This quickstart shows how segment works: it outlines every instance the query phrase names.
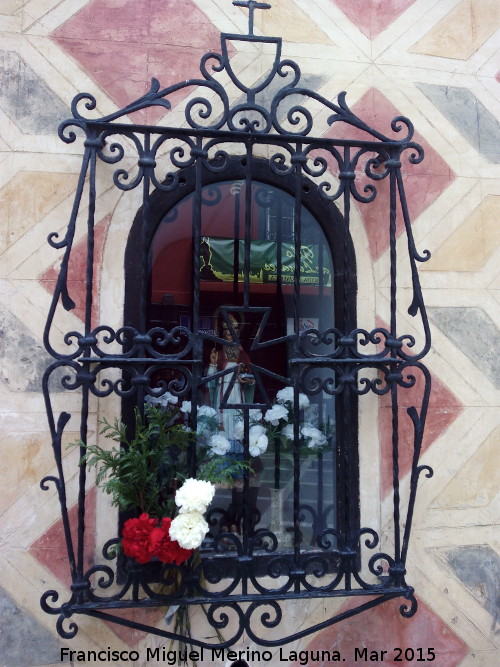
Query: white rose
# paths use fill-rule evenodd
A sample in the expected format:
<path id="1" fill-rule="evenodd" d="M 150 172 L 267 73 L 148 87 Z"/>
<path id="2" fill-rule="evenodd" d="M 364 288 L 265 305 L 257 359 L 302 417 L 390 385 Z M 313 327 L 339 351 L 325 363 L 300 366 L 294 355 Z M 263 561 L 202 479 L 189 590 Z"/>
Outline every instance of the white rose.
<path id="1" fill-rule="evenodd" d="M 210 438 L 209 445 L 211 453 L 218 455 L 222 455 L 226 454 L 229 450 L 231 446 L 230 442 L 225 435 L 221 434 L 215 434 Z"/>
<path id="2" fill-rule="evenodd" d="M 265 428 L 260 425 L 255 425 L 250 428 L 249 433 L 249 452 L 251 456 L 258 456 L 262 454 L 267 450 L 268 444 L 268 439 L 265 433 Z"/>
<path id="3" fill-rule="evenodd" d="M 264 416 L 264 420 L 270 422 L 272 425 L 277 426 L 280 420 L 284 420 L 288 421 L 288 411 L 283 405 L 275 404 L 271 409 L 267 410 Z"/>
<path id="4" fill-rule="evenodd" d="M 210 482 L 202 480 L 198 480 L 193 478 L 188 478 L 184 483 L 177 491 L 175 495 L 175 502 L 178 507 L 181 514 L 193 512 L 204 512 L 214 497 L 215 491 L 214 485 Z"/>
<path id="5" fill-rule="evenodd" d="M 178 542 L 180 546 L 186 549 L 196 549 L 201 545 L 206 534 L 209 528 L 208 524 L 200 512 L 193 511 L 180 514 L 171 522 L 169 533 L 170 538 Z"/>

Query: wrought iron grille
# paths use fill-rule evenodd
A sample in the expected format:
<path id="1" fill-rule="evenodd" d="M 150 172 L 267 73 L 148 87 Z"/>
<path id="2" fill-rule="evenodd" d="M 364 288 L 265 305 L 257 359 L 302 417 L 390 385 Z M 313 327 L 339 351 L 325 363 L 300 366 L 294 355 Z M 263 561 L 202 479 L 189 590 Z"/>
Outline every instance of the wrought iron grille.
<path id="1" fill-rule="evenodd" d="M 50 234 L 49 243 L 62 253 L 61 267 L 44 335 L 45 346 L 54 359 L 45 374 L 43 386 L 57 474 L 42 479 L 43 490 L 54 484 L 60 501 L 72 583 L 69 598 L 60 604 L 58 592 L 49 589 L 40 599 L 44 611 L 57 616 L 57 632 L 67 640 L 77 634 L 76 614 L 87 615 L 203 647 L 234 645 L 245 632 L 252 641 L 265 646 L 282 645 L 399 596 L 403 598 L 401 615 L 411 617 L 418 609 L 413 589 L 406 581 L 406 563 L 419 474 L 433 472 L 419 460 L 430 389 L 430 376 L 422 361 L 430 347 L 430 334 L 416 266 L 430 255 L 418 253 L 414 244 L 401 172 L 403 159 L 414 165 L 423 159 L 423 149 L 412 140 L 414 129 L 408 118 L 395 117 L 390 129 L 405 136 L 396 140 L 373 129 L 351 111 L 342 92 L 335 103 L 301 86 L 301 71 L 294 61 L 281 58 L 281 39 L 256 36 L 253 29 L 253 12 L 270 6 L 251 0 L 232 4 L 249 8 L 249 34 L 221 34 L 221 53 L 207 53 L 200 62 L 201 77 L 162 89 L 154 78 L 149 93 L 119 111 L 102 118 L 83 116 L 81 106 L 92 116 L 97 101 L 89 94 L 78 94 L 72 102 L 72 118 L 60 124 L 59 137 L 69 145 L 83 134 L 84 152 L 74 205 L 65 235 Z M 292 387 L 294 414 L 300 414 L 300 397 L 305 394 L 324 407 L 329 400 L 336 428 L 329 452 L 333 469 L 326 471 L 327 454 L 317 457 L 318 505 L 309 507 L 300 492 L 306 463 L 299 448 L 300 425 L 293 426 L 290 475 L 291 527 L 286 543 L 279 531 L 257 524 L 250 505 L 250 474 L 242 480 L 241 534 L 232 532 L 214 517 L 199 560 L 178 566 L 147 566 L 131 562 L 97 564 L 85 569 L 86 467 L 78 465 L 78 529 L 72 533 L 65 485 L 71 474 L 63 464 L 63 439 L 71 414 L 55 410 L 51 385 L 57 377 L 66 391 L 80 394 L 79 430 L 82 443 L 88 443 L 91 400 L 119 397 L 125 422 L 131 408 L 168 391 L 197 405 L 213 377 L 206 373 L 205 345 L 240 345 L 243 339 L 233 324 L 240 317 L 253 324 L 250 353 L 286 349 L 285 373 L 250 361 L 256 392 L 252 402 L 231 403 L 230 395 L 237 378 L 233 369 L 217 371 L 216 376 L 230 379 L 218 408 L 240 410 L 243 416 L 243 457 L 249 461 L 250 410 L 269 409 L 277 386 Z M 132 227 L 125 255 L 125 306 L 123 327 L 93 322 L 94 230 L 99 201 L 97 173 L 99 164 L 123 195 L 142 187 L 142 205 Z M 368 394 L 389 398 L 392 424 L 393 516 L 393 552 L 380 551 L 378 530 L 358 523 L 357 404 Z M 390 317 L 387 327 L 365 328 L 356 319 L 355 261 L 350 231 L 352 201 L 369 207 L 383 181 L 389 182 L 385 220 L 378 221 L 389 235 Z M 231 305 L 223 304 L 219 312 L 230 334 L 229 342 L 204 319 L 202 288 L 210 262 L 203 233 L 203 208 L 230 182 L 242 227 L 232 238 L 235 261 Z M 188 205 L 192 256 L 191 301 L 170 328 L 154 315 L 151 300 L 151 247 L 161 222 L 170 223 Z M 259 204 L 258 188 L 265 192 L 283 191 L 288 197 L 286 216 L 262 204 L 261 233 L 278 248 L 276 290 L 288 294 L 290 328 L 277 336 L 269 326 L 276 313 L 256 298 L 251 281 L 252 226 Z M 317 278 L 316 289 L 334 304 L 330 322 L 319 316 L 317 326 L 301 327 L 303 233 L 307 214 L 316 216 L 332 254 L 332 282 Z M 199 636 L 184 637 L 168 625 L 157 627 L 119 616 L 120 611 L 173 605 L 204 605 L 209 625 L 225 636 L 218 643 Z M 75 307 L 68 281 L 68 268 L 82 216 L 86 215 L 87 253 L 84 331 L 69 331 L 60 342 L 54 320 L 59 305 L 68 311 Z M 281 626 L 279 640 L 269 635 L 286 613 L 288 599 L 356 597 L 358 605 L 295 633 Z M 245 85 L 229 58 L 230 41 L 252 42 L 275 50 L 270 71 L 255 85 Z M 411 472 L 406 497 L 402 499 L 399 426 L 401 397 L 420 377 L 424 387 L 421 405 L 405 408 L 413 426 Z M 408 314 L 420 320 L 423 343 L 402 331 L 398 320 L 397 251 L 404 252 L 410 268 L 413 295 Z M 181 90 L 194 92 L 184 100 L 184 121 L 177 127 L 129 123 L 128 115 L 154 107 L 170 108 L 169 95 Z M 285 241 L 293 256 L 290 283 L 279 279 Z M 364 139 L 336 138 L 330 130 L 341 125 L 361 131 Z M 333 512 L 321 496 L 328 474 L 336 487 Z M 407 235 L 406 246 L 396 244 L 398 209 Z M 281 489 L 279 451 L 274 460 L 274 489 Z M 115 536 L 103 546 L 103 558 L 111 562 L 111 547 L 120 540 Z M 312 539 L 304 543 L 305 525 L 312 531 Z M 191 468 L 196 470 L 196 450 L 191 451 Z M 197 413 L 193 410 L 190 424 L 196 429 Z M 174 575 L 177 585 L 168 589 Z"/>

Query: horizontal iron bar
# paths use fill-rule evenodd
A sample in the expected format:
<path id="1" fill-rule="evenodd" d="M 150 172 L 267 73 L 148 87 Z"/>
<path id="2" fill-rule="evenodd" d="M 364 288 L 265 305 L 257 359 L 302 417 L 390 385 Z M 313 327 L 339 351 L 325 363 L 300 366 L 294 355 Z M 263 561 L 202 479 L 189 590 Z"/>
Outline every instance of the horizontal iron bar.
<path id="1" fill-rule="evenodd" d="M 146 364 L 150 365 L 155 363 L 162 364 L 168 363 L 174 365 L 202 365 L 204 360 L 198 359 L 192 359 L 164 357 L 124 357 L 116 355 L 105 357 L 81 357 L 73 360 L 80 363 L 103 364 L 128 364 Z"/>
<path id="2" fill-rule="evenodd" d="M 137 600 L 120 600 L 100 601 L 71 605 L 72 613 L 93 609 L 116 609 L 139 608 L 152 608 L 169 604 L 184 604 L 188 605 L 209 604 L 226 604 L 256 602 L 260 603 L 282 601 L 289 599 L 299 599 L 347 597 L 362 597 L 366 596 L 393 597 L 403 596 L 414 590 L 408 585 L 407 587 L 394 587 L 370 589 L 358 589 L 354 590 L 338 589 L 331 591 L 314 591 L 304 590 L 297 592 L 292 590 L 288 593 L 271 593 L 267 596 L 261 593 L 242 595 L 231 595 L 220 597 L 192 597 L 180 598 L 166 596 L 160 599 L 145 598 Z"/>
<path id="3" fill-rule="evenodd" d="M 87 125 L 102 131 L 108 131 L 112 128 L 116 128 L 116 134 L 135 132 L 141 134 L 171 135 L 173 137 L 185 136 L 189 137 L 200 136 L 207 138 L 214 138 L 225 139 L 232 142 L 238 141 L 245 142 L 249 141 L 264 144 L 284 144 L 298 142 L 305 144 L 323 146 L 331 145 L 336 146 L 347 146 L 363 148 L 370 148 L 377 152 L 382 148 L 393 148 L 400 149 L 406 147 L 409 142 L 395 141 L 374 141 L 364 140 L 334 139 L 294 134 L 281 134 L 255 133 L 213 129 L 207 128 L 178 128 L 167 126 L 134 125 L 85 119 Z"/>
<path id="4" fill-rule="evenodd" d="M 344 364 L 371 365 L 377 366 L 391 363 L 389 364 L 407 363 L 406 360 L 400 358 L 382 357 L 368 357 L 356 358 L 333 357 L 293 358 L 289 360 L 289 364 L 304 365 Z"/>
<path id="5" fill-rule="evenodd" d="M 183 358 L 177 359 L 169 357 L 153 357 L 131 358 L 114 355 L 106 357 L 82 357 L 72 360 L 80 363 L 103 364 L 133 364 L 138 363 L 152 365 L 156 364 L 188 365 L 203 365 L 203 360 L 199 359 Z M 367 365 L 365 364 L 377 365 L 411 363 L 411 359 L 407 360 L 401 358 L 383 357 L 367 357 L 358 358 L 347 358 L 317 357 L 291 358 L 288 363 L 298 365 L 350 364 Z"/>

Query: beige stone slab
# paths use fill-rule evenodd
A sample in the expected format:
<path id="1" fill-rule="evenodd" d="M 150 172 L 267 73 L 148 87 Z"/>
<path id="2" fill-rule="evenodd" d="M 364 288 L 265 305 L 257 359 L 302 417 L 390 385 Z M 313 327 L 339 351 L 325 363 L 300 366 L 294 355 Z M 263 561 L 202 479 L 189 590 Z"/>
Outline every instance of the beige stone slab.
<path id="1" fill-rule="evenodd" d="M 23 21 L 23 31 L 25 31 L 31 27 L 33 23 L 39 20 L 59 4 L 57 0 L 29 0 L 24 6 L 22 11 Z M 73 4 L 78 5 L 79 4 L 78 0 Z M 77 10 L 81 8 L 77 6 L 76 9 Z"/>
<path id="2" fill-rule="evenodd" d="M 341 8 L 328 0 L 295 0 L 299 5 L 313 17 L 316 22 L 330 37 L 333 43 L 336 44 L 343 53 L 356 54 L 356 59 L 371 62 L 373 61 L 373 41 L 368 38 L 355 24 L 351 22 Z"/>
<path id="3" fill-rule="evenodd" d="M 475 650 L 465 657 L 463 661 L 461 662 L 460 667 L 496 667 L 498 662 L 498 649 L 492 649 L 490 650 Z"/>
<path id="4" fill-rule="evenodd" d="M 418 31 L 421 24 L 426 21 L 428 14 L 432 12 L 434 2 L 428 2 L 425 0 L 415 2 L 412 4 L 387 26 L 387 28 L 378 35 L 371 41 L 372 55 L 373 62 L 377 62 L 380 58 L 384 58 L 385 52 L 396 44 L 401 53 L 406 52 L 409 46 L 415 38 L 415 32 Z M 440 0 L 440 4 L 444 4 L 448 0 Z"/>
<path id="5" fill-rule="evenodd" d="M 477 76 L 482 77 L 486 77 L 491 80 L 490 87 L 494 92 L 494 83 L 497 82 L 495 78 L 500 68 L 500 52 L 499 39 L 497 34 L 496 34 L 486 41 L 474 56 L 477 61 L 478 67 L 477 72 Z"/>
<path id="6" fill-rule="evenodd" d="M 444 242 L 452 230 L 458 228 L 463 221 L 465 216 L 471 213 L 480 203 L 484 195 L 484 182 L 477 178 L 467 178 L 459 177 L 445 189 L 443 193 L 416 219 L 412 221 L 412 232 L 418 252 L 422 255 L 424 250 L 429 250 L 432 254 L 436 248 Z M 398 265 L 399 270 L 403 269 L 403 272 L 397 282 L 404 287 L 411 287 L 411 277 L 404 270 L 404 266 L 407 262 L 406 235 L 402 234 L 397 241 Z M 387 287 L 390 283 L 390 272 L 387 251 L 377 261 L 374 267 L 378 286 Z M 427 263 L 423 262 L 418 264 L 418 269 L 421 281 L 426 280 L 426 276 L 422 275 Z M 427 287 L 437 287 L 432 282 Z"/>
<path id="7" fill-rule="evenodd" d="M 46 3 L 45 13 L 43 3 L 39 3 L 36 8 L 30 4 L 28 15 L 26 17 L 23 25 L 25 34 L 49 35 L 57 28 L 88 4 L 90 0 L 64 0 L 61 2 L 56 2 Z"/>
<path id="8" fill-rule="evenodd" d="M 388 46 L 386 50 L 381 53 L 376 60 L 377 64 L 393 65 L 399 68 L 410 68 L 414 67 L 447 75 L 451 80 L 457 76 L 466 75 L 473 76 L 477 68 L 477 63 L 475 59 L 461 61 L 451 58 L 431 56 L 430 55 L 413 53 L 408 50 L 415 35 L 413 32 L 402 36 L 400 40 Z M 437 6 L 441 5 L 438 1 Z"/>
<path id="9" fill-rule="evenodd" d="M 0 188 L 4 187 L 19 171 L 32 171 L 40 160 L 40 154 L 31 151 L 29 152 L 11 152 L 2 154 L 2 162 L 0 172 Z M 62 174 L 71 173 L 78 174 L 81 168 L 82 152 L 77 155 L 60 153 L 48 156 L 44 156 L 43 169 L 44 173 L 57 173 Z M 65 147 L 61 141 L 60 150 L 64 151 Z"/>
<path id="10" fill-rule="evenodd" d="M 45 627 L 56 636 L 56 617 L 45 613 L 38 604 L 33 606 L 33 600 L 37 600 L 46 590 L 55 589 L 59 595 L 59 603 L 67 601 L 70 596 L 57 579 L 28 554 L 21 551 L 10 550 L 2 552 L 2 562 L 5 566 L 0 576 L 0 583 L 17 603 L 29 611 Z M 71 647 L 75 650 L 86 650 L 90 648 L 106 648 L 110 645 L 121 645 L 115 634 L 103 623 L 79 614 L 77 618 L 78 633 L 71 641 Z"/>
<path id="11" fill-rule="evenodd" d="M 22 28 L 22 15 L 6 15 L 0 14 L 0 32 L 16 34 L 20 33 Z"/>
<path id="12" fill-rule="evenodd" d="M 428 481 L 428 493 L 426 497 L 426 504 L 433 510 L 432 514 L 442 507 L 436 500 L 444 490 L 477 454 L 482 442 L 488 438 L 498 424 L 497 409 L 493 408 L 467 408 L 457 419 L 439 441 L 425 453 L 426 459 L 433 459 L 435 471 L 433 478 Z M 443 521 L 443 518 L 431 519 L 431 512 L 428 517 L 428 525 L 435 521 Z"/>
<path id="13" fill-rule="evenodd" d="M 499 467 L 493 463 L 498 460 L 498 447 L 500 443 L 500 426 L 498 426 L 486 439 L 473 455 L 457 473 L 435 500 L 433 506 L 441 508 L 445 507 L 463 509 L 474 507 L 487 506 L 500 491 L 500 476 Z"/>
<path id="14" fill-rule="evenodd" d="M 54 464 L 52 452 L 50 446 L 50 440 L 45 434 L 37 433 L 22 433 L 10 432 L 3 435 L 0 450 L 4 463 L 0 470 L 0 483 L 2 487 L 2 496 L 0 500 L 0 515 L 13 504 L 29 487 L 37 485 L 44 476 L 52 469 Z M 69 441 L 75 442 L 78 438 L 78 432 L 69 432 L 65 435 L 63 448 L 65 448 Z"/>
<path id="15" fill-rule="evenodd" d="M 321 30 L 321 25 L 309 18 L 309 12 L 304 11 L 291 0 L 275 0 L 269 10 L 259 12 L 255 14 L 255 26 L 262 34 L 270 36 L 281 36 L 284 41 L 315 43 L 321 44 L 330 42 L 330 37 Z M 247 15 L 247 10 L 243 10 Z"/>
<path id="16" fill-rule="evenodd" d="M 471 610 L 471 606 L 464 604 L 457 607 L 455 600 L 451 598 L 446 589 L 454 583 L 450 575 L 444 575 L 443 570 L 429 555 L 428 551 L 417 544 L 413 544 L 413 548 L 410 552 L 409 564 L 412 574 L 412 585 L 418 591 L 417 595 L 423 599 L 449 626 L 460 637 L 474 650 L 491 651 L 495 646 L 489 636 L 490 632 L 479 626 Z M 467 597 L 465 591 L 461 591 L 463 596 Z"/>
<path id="17" fill-rule="evenodd" d="M 461 0 L 434 28 L 411 47 L 411 52 L 422 53 L 434 56 L 443 56 L 460 60 L 466 60 L 491 36 L 494 31 L 500 27 L 500 5 L 494 0 Z"/>
<path id="18" fill-rule="evenodd" d="M 3 238 L 0 238 L 0 253 L 4 252 L 7 248 L 20 239 L 23 234 L 73 192 L 77 183 L 77 176 L 73 174 L 53 174 L 40 171 L 21 171 L 16 174 L 7 185 L 0 190 L 0 206 L 3 212 L 6 225 Z"/>
<path id="19" fill-rule="evenodd" d="M 454 271 L 479 271 L 498 247 L 500 243 L 500 227 L 498 223 L 500 216 L 500 195 L 488 195 L 465 221 L 434 253 L 430 261 L 423 266 L 423 270 Z"/>
<path id="20" fill-rule="evenodd" d="M 14 13 L 18 10 L 25 4 L 27 0 L 3 0 L 0 9 L 0 15 L 9 15 Z"/>

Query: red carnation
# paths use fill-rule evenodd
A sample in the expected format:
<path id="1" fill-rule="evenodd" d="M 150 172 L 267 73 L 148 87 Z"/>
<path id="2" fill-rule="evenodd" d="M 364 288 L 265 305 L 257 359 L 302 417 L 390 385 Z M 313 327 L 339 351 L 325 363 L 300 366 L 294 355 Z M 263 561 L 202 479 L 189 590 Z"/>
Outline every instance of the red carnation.
<path id="1" fill-rule="evenodd" d="M 161 526 L 157 530 L 161 531 L 163 536 L 161 540 L 157 541 L 155 545 L 154 555 L 161 561 L 165 563 L 175 563 L 179 565 L 186 561 L 190 556 L 193 550 L 181 548 L 177 541 L 170 540 L 169 530 L 172 519 L 168 517 L 162 519 Z"/>
<path id="2" fill-rule="evenodd" d="M 149 517 L 148 513 L 142 513 L 140 517 L 127 520 L 124 525 L 123 530 L 123 537 L 122 544 L 125 555 L 130 556 L 140 563 L 146 563 L 150 561 L 153 555 L 152 551 L 151 534 L 155 527 L 157 520 Z"/>
<path id="3" fill-rule="evenodd" d="M 182 548 L 177 542 L 170 539 L 169 532 L 171 520 L 168 516 L 160 521 L 155 518 L 150 518 L 147 513 L 142 513 L 139 518 L 130 519 L 125 522 L 123 529 L 123 550 L 126 555 L 133 558 L 140 563 L 146 563 L 156 556 L 161 562 L 181 564 L 190 557 L 192 550 Z"/>

